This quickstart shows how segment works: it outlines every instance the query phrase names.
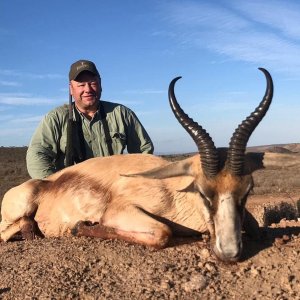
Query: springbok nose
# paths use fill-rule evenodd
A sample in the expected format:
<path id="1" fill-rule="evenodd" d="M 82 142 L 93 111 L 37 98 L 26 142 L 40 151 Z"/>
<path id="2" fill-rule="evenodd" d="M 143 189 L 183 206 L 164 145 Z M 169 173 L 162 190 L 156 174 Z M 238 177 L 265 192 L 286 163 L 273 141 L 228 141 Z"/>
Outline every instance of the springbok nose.
<path id="1" fill-rule="evenodd" d="M 242 242 L 240 241 L 241 242 L 231 243 L 227 243 L 223 245 L 220 242 L 216 245 L 219 253 L 220 255 L 217 254 L 217 256 L 222 256 L 219 258 L 230 261 L 234 261 L 238 260 L 241 254 L 242 250 Z"/>

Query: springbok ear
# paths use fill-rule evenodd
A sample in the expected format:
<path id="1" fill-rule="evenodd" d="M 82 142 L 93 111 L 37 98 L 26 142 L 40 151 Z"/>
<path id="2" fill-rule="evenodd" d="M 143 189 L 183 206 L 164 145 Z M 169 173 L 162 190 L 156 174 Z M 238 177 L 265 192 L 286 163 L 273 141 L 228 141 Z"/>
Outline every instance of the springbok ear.
<path id="1" fill-rule="evenodd" d="M 131 177 L 142 177 L 152 179 L 163 179 L 180 176 L 193 176 L 192 171 L 192 163 L 193 162 L 184 160 L 182 161 L 174 162 L 161 167 L 159 167 L 142 172 L 133 174 L 120 174 L 120 176 Z"/>
<path id="2" fill-rule="evenodd" d="M 191 189 L 193 190 L 194 188 L 194 177 L 190 176 L 179 176 L 181 177 L 172 178 L 168 179 L 168 186 L 170 186 L 175 190 L 179 192 L 187 191 Z"/>
<path id="3" fill-rule="evenodd" d="M 168 186 L 172 186 L 174 190 L 179 191 L 184 191 L 194 186 L 194 178 L 192 170 L 192 161 L 187 161 L 183 160 L 185 161 L 180 161 L 171 163 L 167 165 L 149 170 L 144 172 L 132 174 L 120 174 L 120 176 L 131 177 L 141 177 L 151 179 L 166 179 L 168 183 Z"/>
<path id="4" fill-rule="evenodd" d="M 299 166 L 300 168 L 300 156 L 299 154 L 289 153 L 274 153 L 268 152 L 260 153 L 248 152 L 250 153 L 246 153 L 245 162 L 245 173 L 251 173 L 255 171 L 263 168 L 272 167 L 279 167 L 283 168 L 288 167 Z"/>

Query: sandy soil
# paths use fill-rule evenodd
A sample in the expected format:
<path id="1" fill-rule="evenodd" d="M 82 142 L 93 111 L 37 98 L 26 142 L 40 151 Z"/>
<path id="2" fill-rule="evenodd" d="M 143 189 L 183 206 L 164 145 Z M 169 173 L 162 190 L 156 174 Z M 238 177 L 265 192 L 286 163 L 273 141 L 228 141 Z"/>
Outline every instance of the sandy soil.
<path id="1" fill-rule="evenodd" d="M 17 240 L 7 243 L 0 243 L 0 299 L 300 299 L 300 221 L 295 213 L 300 195 L 298 188 L 293 186 L 289 189 L 289 193 L 270 193 L 266 195 L 252 194 L 247 205 L 261 224 L 261 236 L 254 239 L 244 235 L 244 253 L 240 262 L 233 264 L 225 264 L 217 260 L 210 251 L 209 236 L 204 235 L 198 239 L 175 239 L 167 249 L 156 251 L 137 245 L 131 245 L 121 241 L 105 241 L 87 238 L 63 238 L 28 241 Z M 1 184 L 0 197 L 10 187 L 28 179 L 24 162 L 24 149 L 0 149 Z M 287 216 L 291 221 L 280 216 L 278 221 L 272 223 L 272 207 L 277 207 L 283 202 L 296 209 Z M 294 170 L 295 176 L 299 176 L 299 170 Z M 281 215 L 277 208 L 275 216 Z"/>

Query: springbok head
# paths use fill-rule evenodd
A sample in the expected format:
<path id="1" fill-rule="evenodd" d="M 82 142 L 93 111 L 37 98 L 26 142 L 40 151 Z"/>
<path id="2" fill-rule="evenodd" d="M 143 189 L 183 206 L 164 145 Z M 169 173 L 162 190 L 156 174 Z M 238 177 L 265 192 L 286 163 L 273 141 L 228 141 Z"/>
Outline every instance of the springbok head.
<path id="1" fill-rule="evenodd" d="M 213 249 L 216 255 L 221 259 L 225 261 L 236 261 L 240 257 L 242 249 L 242 227 L 245 205 L 248 194 L 253 186 L 252 177 L 248 167 L 248 162 L 246 154 L 246 145 L 253 131 L 263 118 L 268 110 L 272 100 L 273 94 L 273 84 L 272 79 L 268 71 L 262 68 L 259 68 L 265 75 L 267 82 L 267 86 L 265 94 L 259 105 L 237 128 L 233 134 L 229 144 L 229 148 L 222 151 L 216 148 L 212 139 L 206 131 L 199 124 L 195 122 L 182 110 L 177 101 L 174 92 L 174 86 L 179 77 L 172 80 L 169 87 L 169 101 L 173 112 L 178 121 L 185 129 L 193 139 L 198 148 L 200 156 L 202 171 L 195 178 L 195 187 L 203 200 L 214 227 L 213 245 Z"/>

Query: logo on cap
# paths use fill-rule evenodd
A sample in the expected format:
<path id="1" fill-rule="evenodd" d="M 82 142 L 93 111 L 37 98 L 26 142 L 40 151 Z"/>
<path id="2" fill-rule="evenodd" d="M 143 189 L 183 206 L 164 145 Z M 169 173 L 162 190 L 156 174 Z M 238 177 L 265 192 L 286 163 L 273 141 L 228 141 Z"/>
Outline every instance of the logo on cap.
<path id="1" fill-rule="evenodd" d="M 83 62 L 81 62 L 81 66 L 78 66 L 76 67 L 77 71 L 81 69 L 86 67 L 87 69 L 89 66 Z"/>

